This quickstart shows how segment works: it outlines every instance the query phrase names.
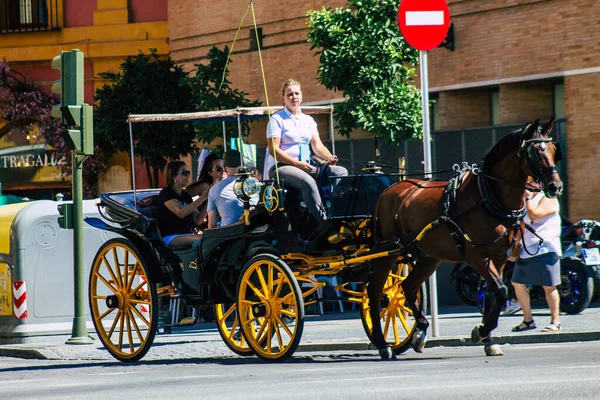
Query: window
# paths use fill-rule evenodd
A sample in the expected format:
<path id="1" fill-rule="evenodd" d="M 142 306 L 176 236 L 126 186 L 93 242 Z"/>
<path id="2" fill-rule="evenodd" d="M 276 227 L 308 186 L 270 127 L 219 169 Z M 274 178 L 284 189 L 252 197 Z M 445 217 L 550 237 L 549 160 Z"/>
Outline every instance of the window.
<path id="1" fill-rule="evenodd" d="M 495 87 L 490 90 L 490 125 L 495 126 L 500 124 L 500 107 L 499 88 Z"/>
<path id="2" fill-rule="evenodd" d="M 35 31 L 53 29 L 58 29 L 58 0 L 5 0 L 0 2 L 0 33 L 13 32 Z"/>

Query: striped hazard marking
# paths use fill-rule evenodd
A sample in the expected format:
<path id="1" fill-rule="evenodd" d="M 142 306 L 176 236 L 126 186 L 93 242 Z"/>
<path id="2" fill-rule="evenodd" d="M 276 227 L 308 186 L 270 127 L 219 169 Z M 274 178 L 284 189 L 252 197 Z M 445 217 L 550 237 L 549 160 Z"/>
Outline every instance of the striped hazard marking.
<path id="1" fill-rule="evenodd" d="M 26 285 L 25 281 L 18 281 L 13 283 L 13 311 L 15 318 L 20 319 L 28 318 L 27 303 Z"/>

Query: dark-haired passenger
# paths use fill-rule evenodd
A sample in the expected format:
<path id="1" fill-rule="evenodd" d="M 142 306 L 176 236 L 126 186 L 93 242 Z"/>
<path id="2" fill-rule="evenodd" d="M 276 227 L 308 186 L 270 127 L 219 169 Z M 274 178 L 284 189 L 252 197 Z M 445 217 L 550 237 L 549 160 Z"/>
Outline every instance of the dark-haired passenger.
<path id="1" fill-rule="evenodd" d="M 183 191 L 189 180 L 191 174 L 184 161 L 170 161 L 166 168 L 166 176 L 167 186 L 160 191 L 158 198 L 158 206 L 157 217 L 158 227 L 166 244 L 174 248 L 181 248 L 194 246 L 198 243 L 202 236 L 202 232 L 198 228 L 203 219 L 197 209 L 204 200 L 200 197 L 194 201 L 188 192 Z"/>
<path id="2" fill-rule="evenodd" d="M 198 181 L 191 184 L 184 189 L 193 198 L 198 195 L 202 200 L 200 205 L 198 208 L 202 222 L 199 226 L 199 229 L 203 230 L 208 227 L 207 208 L 209 190 L 214 185 L 227 177 L 227 173 L 224 166 L 222 158 L 215 153 L 211 153 L 206 158 L 199 175 Z"/>

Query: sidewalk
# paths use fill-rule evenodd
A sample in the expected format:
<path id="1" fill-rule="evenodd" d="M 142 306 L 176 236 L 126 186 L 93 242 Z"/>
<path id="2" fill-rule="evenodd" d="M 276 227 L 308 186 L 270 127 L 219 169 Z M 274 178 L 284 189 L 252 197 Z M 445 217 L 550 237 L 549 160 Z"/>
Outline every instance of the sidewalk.
<path id="1" fill-rule="evenodd" d="M 494 339 L 500 344 L 551 343 L 600 340 L 600 302 L 596 302 L 579 315 L 561 314 L 562 331 L 558 333 L 543 333 L 539 330 L 549 323 L 549 312 L 545 308 L 534 309 L 534 317 L 537 326 L 536 330 L 518 333 L 511 332 L 511 328 L 521 322 L 522 316 L 520 312 L 512 316 L 500 318 L 498 327 L 494 332 Z M 332 312 L 319 316 L 306 316 L 303 336 L 297 352 L 374 350 L 364 332 L 358 311 L 351 310 L 344 313 Z M 238 357 L 226 347 L 213 323 L 199 323 L 191 327 L 175 328 L 172 334 L 164 335 L 157 335 L 149 352 L 142 360 L 162 360 L 200 358 Z M 0 345 L 0 356 L 34 359 L 65 360 L 96 360 L 117 361 L 104 349 L 94 332 L 89 335 L 95 339 L 93 345 L 68 345 L 63 343 L 71 336 L 65 335 L 43 337 L 31 344 Z M 428 333 L 427 347 L 472 345 L 469 335 L 474 326 L 481 322 L 481 316 L 475 308 L 465 306 L 439 307 L 438 326 L 438 336 L 434 338 L 431 324 Z"/>

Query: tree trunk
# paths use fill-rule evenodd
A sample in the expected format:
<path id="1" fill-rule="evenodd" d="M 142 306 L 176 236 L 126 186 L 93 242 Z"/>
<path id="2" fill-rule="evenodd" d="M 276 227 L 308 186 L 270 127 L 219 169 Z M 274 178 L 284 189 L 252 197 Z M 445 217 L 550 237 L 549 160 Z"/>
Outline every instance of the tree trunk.
<path id="1" fill-rule="evenodd" d="M 156 187 L 155 186 L 153 182 L 153 177 L 152 172 L 149 165 L 146 162 L 145 166 L 146 172 L 149 182 L 150 187 L 152 188 Z"/>
<path id="2" fill-rule="evenodd" d="M 375 158 L 375 162 L 379 164 L 380 162 L 380 153 L 379 144 L 379 140 L 376 136 L 374 139 L 374 146 Z"/>
<path id="3" fill-rule="evenodd" d="M 158 188 L 159 184 L 158 174 L 159 172 L 158 168 L 154 167 L 153 170 L 153 183 L 152 188 Z"/>

